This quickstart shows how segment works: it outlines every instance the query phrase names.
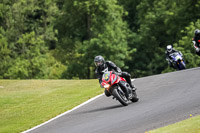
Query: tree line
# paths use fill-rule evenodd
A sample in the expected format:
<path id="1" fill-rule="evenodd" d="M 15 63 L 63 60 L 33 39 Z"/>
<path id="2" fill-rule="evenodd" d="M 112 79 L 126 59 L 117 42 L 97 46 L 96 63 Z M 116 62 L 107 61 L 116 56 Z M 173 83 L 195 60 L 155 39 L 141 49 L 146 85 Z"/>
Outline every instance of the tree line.
<path id="1" fill-rule="evenodd" d="M 135 77 L 139 77 L 175 71 L 169 67 L 165 59 L 165 50 L 167 45 L 173 45 L 175 49 L 180 50 L 183 54 L 186 61 L 187 68 L 196 67 L 200 65 L 200 59 L 195 53 L 191 40 L 194 35 L 194 30 L 200 27 L 200 0 L 66 0 L 9 0 L 1 0 L 0 5 L 0 79 L 83 79 L 96 78 L 94 73 L 95 67 L 93 62 L 95 55 L 101 55 L 107 60 L 111 60 L 125 71 L 127 71 Z"/>

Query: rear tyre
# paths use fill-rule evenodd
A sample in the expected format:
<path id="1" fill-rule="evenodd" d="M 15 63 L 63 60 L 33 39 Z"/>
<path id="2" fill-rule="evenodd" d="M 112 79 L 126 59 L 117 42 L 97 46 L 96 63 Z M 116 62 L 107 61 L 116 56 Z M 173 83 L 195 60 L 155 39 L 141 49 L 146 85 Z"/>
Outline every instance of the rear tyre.
<path id="1" fill-rule="evenodd" d="M 136 92 L 137 91 L 133 90 L 133 98 L 130 100 L 133 102 L 137 102 L 139 99 L 137 96 Z"/>
<path id="2" fill-rule="evenodd" d="M 114 89 L 112 92 L 112 94 L 122 105 L 127 106 L 128 104 L 128 100 L 125 95 L 125 94 L 121 92 L 117 89 Z"/>

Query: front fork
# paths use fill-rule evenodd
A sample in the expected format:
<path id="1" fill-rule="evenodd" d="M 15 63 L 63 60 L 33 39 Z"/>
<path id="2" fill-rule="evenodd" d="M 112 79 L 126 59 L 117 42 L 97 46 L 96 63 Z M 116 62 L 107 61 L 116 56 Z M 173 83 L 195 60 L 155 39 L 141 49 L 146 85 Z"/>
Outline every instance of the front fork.
<path id="1" fill-rule="evenodd" d="M 129 99 L 130 99 L 130 98 L 132 95 L 132 89 L 131 89 L 129 84 L 127 82 L 121 81 L 120 80 L 119 85 L 125 94 L 126 98 Z"/>

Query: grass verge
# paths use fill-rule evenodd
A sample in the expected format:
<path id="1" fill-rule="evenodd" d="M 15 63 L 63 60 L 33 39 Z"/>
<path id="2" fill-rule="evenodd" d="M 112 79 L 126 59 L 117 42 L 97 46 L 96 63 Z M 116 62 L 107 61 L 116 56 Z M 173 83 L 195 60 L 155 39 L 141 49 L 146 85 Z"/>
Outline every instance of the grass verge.
<path id="1" fill-rule="evenodd" d="M 76 106 L 99 94 L 103 93 L 103 89 L 100 88 L 97 80 L 0 80 L 0 133 L 12 133 L 21 132 L 31 128 L 44 122 L 66 111 L 71 109 Z"/>
<path id="2" fill-rule="evenodd" d="M 192 117 L 183 121 L 177 123 L 164 127 L 157 129 L 147 132 L 148 133 L 200 133 L 200 116 L 195 116 L 197 117 Z"/>

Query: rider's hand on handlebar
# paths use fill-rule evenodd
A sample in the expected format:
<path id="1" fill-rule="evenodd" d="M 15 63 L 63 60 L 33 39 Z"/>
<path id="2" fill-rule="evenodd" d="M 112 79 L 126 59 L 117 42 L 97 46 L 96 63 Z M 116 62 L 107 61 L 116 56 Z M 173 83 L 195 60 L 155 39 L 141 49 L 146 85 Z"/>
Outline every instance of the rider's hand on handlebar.
<path id="1" fill-rule="evenodd" d="M 113 71 L 112 73 L 117 75 L 120 76 L 121 76 L 122 73 L 121 72 L 117 72 Z"/>

